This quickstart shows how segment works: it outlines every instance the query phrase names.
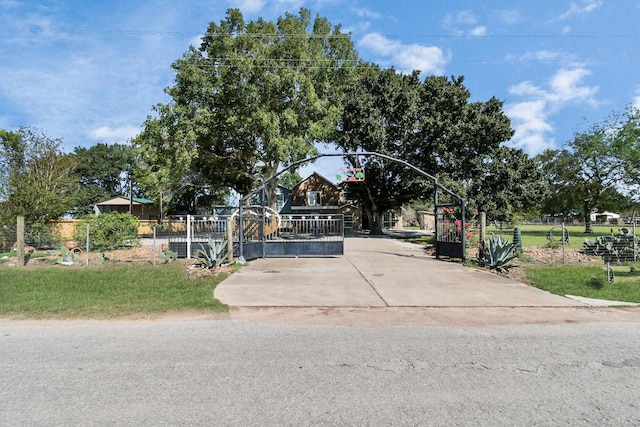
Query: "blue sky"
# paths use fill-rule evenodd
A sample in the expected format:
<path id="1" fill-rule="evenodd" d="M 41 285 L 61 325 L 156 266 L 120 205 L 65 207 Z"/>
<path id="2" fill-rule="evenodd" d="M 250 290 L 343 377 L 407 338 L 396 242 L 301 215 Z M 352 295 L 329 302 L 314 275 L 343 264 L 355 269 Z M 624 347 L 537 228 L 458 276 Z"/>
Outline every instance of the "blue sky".
<path id="1" fill-rule="evenodd" d="M 588 124 L 604 120 L 612 111 L 621 112 L 629 105 L 640 106 L 640 28 L 640 0 L 493 0 L 489 1 L 461 0 L 436 1 L 432 0 L 126 0 L 0 0 L 0 129 L 34 126 L 52 137 L 62 138 L 64 151 L 100 143 L 125 143 L 140 130 L 154 103 L 169 101 L 163 90 L 173 82 L 171 64 L 198 40 L 211 21 L 220 22 L 229 6 L 239 8 L 247 20 L 262 17 L 272 21 L 286 11 L 297 12 L 303 6 L 351 32 L 357 51 L 366 60 L 405 72 L 418 69 L 425 75 L 464 76 L 473 101 L 484 101 L 494 96 L 505 102 L 504 110 L 511 119 L 515 134 L 510 144 L 534 155 L 547 148 L 559 147 Z M 332 174 L 326 158 L 314 167 Z"/>

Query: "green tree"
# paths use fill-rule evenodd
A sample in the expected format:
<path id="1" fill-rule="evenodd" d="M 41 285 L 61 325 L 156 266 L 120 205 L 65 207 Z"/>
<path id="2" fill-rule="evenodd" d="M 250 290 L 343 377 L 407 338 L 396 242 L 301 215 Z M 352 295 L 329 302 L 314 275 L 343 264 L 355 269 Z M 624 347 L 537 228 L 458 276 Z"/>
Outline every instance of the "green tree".
<path id="1" fill-rule="evenodd" d="M 438 177 L 439 181 L 459 194 L 468 197 L 479 208 L 489 210 L 488 214 L 497 217 L 507 215 L 509 205 L 524 206 L 530 191 L 522 195 L 518 190 L 539 177 L 535 173 L 535 164 L 527 160 L 523 152 L 500 146 L 512 136 L 509 119 L 503 114 L 501 102 L 494 98 L 486 102 L 469 102 L 470 93 L 463 85 L 463 78 L 449 78 L 431 76 L 421 81 L 418 72 L 403 76 L 392 69 L 382 70 L 375 66 L 361 67 L 357 82 L 350 87 L 345 98 L 339 144 L 345 151 L 373 151 L 404 160 L 428 173 Z M 371 222 L 370 226 L 373 233 L 382 233 L 382 216 L 385 210 L 398 208 L 409 201 L 432 196 L 434 185 L 402 165 L 371 158 L 363 160 L 346 159 L 354 166 L 364 165 L 367 179 L 363 183 L 351 184 L 351 194 L 358 198 Z M 500 197 L 495 197 L 495 192 L 500 192 Z"/>
<path id="2" fill-rule="evenodd" d="M 28 128 L 20 128 L 17 132 L 0 130 L 0 162 L 3 166 L 0 175 L 0 202 L 3 206 L 0 210 L 0 220 L 4 223 L 14 223 L 16 215 L 23 215 L 28 223 L 46 224 L 48 220 L 59 218 L 68 212 L 75 205 L 78 186 L 78 179 L 73 173 L 75 166 L 74 159 L 60 151 L 61 140 L 51 138 L 39 131 Z"/>
<path id="3" fill-rule="evenodd" d="M 78 213 L 91 213 L 91 206 L 106 199 L 119 196 L 128 197 L 129 187 L 128 175 L 132 170 L 132 166 L 136 163 L 134 150 L 130 145 L 118 144 L 111 145 L 100 143 L 87 148 L 77 146 L 72 153 L 76 160 L 75 172 L 79 178 L 81 186 L 78 197 Z"/>
<path id="4" fill-rule="evenodd" d="M 187 171 L 194 171 L 207 178 L 211 187 L 230 187 L 244 195 L 253 188 L 257 177 L 267 177 L 276 173 L 282 164 L 298 161 L 316 152 L 314 143 L 330 141 L 334 135 L 341 108 L 339 96 L 357 56 L 349 36 L 341 33 L 339 26 L 332 26 L 326 18 L 318 17 L 312 20 L 310 12 L 304 8 L 296 15 L 288 13 L 271 23 L 262 19 L 246 22 L 238 9 L 230 9 L 220 24 L 210 23 L 199 47 L 192 47 L 172 65 L 176 72 L 175 84 L 167 90 L 173 101 L 155 106 L 156 117 L 147 118 L 144 131 L 134 140 L 141 152 L 146 152 L 150 164 L 171 165 L 172 180 L 181 180 Z M 275 181 L 266 189 L 269 200 L 275 203 Z"/>
<path id="5" fill-rule="evenodd" d="M 488 153 L 484 157 L 473 162 L 475 171 L 472 177 L 468 182 L 468 188 L 463 192 L 469 200 L 468 209 L 474 211 L 484 211 L 490 219 L 503 221 L 512 219 L 512 215 L 517 212 L 523 212 L 538 208 L 548 194 L 544 179 L 544 175 L 538 167 L 538 163 L 522 150 L 501 145 Z"/>
<path id="6" fill-rule="evenodd" d="M 620 121 L 618 115 L 612 115 L 605 121 L 591 125 L 587 131 L 577 132 L 572 139 L 560 150 L 548 150 L 537 158 L 546 174 L 550 195 L 543 205 L 548 213 L 565 214 L 582 211 L 585 218 L 585 233 L 592 233 L 590 213 L 600 210 L 616 210 L 630 206 L 630 198 L 623 192 L 625 180 L 631 181 L 636 173 L 633 162 L 637 153 L 631 144 L 629 136 L 631 129 L 626 120 Z"/>
<path id="7" fill-rule="evenodd" d="M 614 114 L 610 117 L 609 122 L 614 124 L 609 126 L 610 130 L 609 135 L 615 137 L 613 142 L 614 150 L 618 155 L 622 161 L 625 186 L 624 193 L 633 199 L 636 204 L 640 201 L 640 113 L 640 108 L 629 106 L 623 114 Z"/>
<path id="8" fill-rule="evenodd" d="M 420 87 L 419 74 L 403 75 L 399 74 L 393 69 L 381 70 L 378 66 L 360 66 L 357 82 L 348 89 L 345 98 L 338 145 L 346 151 L 371 151 L 397 158 L 404 159 L 406 155 L 404 143 L 415 129 L 419 119 L 420 109 L 419 105 Z M 348 183 L 349 195 L 359 201 L 369 220 L 369 226 L 373 234 L 382 234 L 382 218 L 385 211 L 399 207 L 412 200 L 426 196 L 433 185 L 399 164 L 374 157 L 367 158 L 346 158 L 351 167 L 365 167 L 365 182 Z"/>

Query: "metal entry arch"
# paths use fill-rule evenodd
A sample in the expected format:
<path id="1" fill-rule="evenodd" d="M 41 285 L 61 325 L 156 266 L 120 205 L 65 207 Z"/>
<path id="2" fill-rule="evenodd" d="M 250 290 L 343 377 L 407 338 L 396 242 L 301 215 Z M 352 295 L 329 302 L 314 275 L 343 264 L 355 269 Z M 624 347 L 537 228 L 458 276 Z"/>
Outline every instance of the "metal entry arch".
<path id="1" fill-rule="evenodd" d="M 248 199 L 261 192 L 264 203 L 264 190 L 268 184 L 282 174 L 294 167 L 324 157 L 377 157 L 398 163 L 413 170 L 432 181 L 435 187 L 434 198 L 436 238 L 435 246 L 436 258 L 443 256 L 465 260 L 466 256 L 466 202 L 464 198 L 438 182 L 437 178 L 404 160 L 376 152 L 350 152 L 346 153 L 324 153 L 313 156 L 288 164 L 280 171 L 263 181 L 261 185 L 251 191 L 240 199 L 238 208 L 239 216 L 239 223 L 243 224 L 243 206 Z M 455 216 L 455 208 L 459 208 L 459 220 L 456 216 L 454 223 L 449 223 L 442 213 L 454 208 Z M 439 190 L 453 197 L 458 203 L 439 203 Z M 239 258 L 244 261 L 243 234 L 243 227 L 239 226 Z"/>

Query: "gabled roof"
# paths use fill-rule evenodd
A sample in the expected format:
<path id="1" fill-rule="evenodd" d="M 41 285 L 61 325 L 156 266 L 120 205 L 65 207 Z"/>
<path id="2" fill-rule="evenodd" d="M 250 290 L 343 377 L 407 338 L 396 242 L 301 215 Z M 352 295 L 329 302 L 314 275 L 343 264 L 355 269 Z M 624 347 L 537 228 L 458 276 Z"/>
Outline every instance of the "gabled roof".
<path id="1" fill-rule="evenodd" d="M 117 197 L 112 199 L 97 203 L 96 205 L 101 206 L 118 206 L 127 205 L 131 204 L 129 198 Z M 155 204 L 152 200 L 144 198 L 133 198 L 132 203 L 134 205 L 144 205 Z"/>
<path id="2" fill-rule="evenodd" d="M 319 179 L 324 181 L 326 182 L 337 189 L 341 189 L 340 188 L 339 186 L 323 176 L 316 172 L 313 172 L 312 174 L 301 180 L 301 181 L 294 185 L 294 188 L 298 186 L 304 182 L 309 180 L 310 179 L 314 176 L 318 177 Z"/>

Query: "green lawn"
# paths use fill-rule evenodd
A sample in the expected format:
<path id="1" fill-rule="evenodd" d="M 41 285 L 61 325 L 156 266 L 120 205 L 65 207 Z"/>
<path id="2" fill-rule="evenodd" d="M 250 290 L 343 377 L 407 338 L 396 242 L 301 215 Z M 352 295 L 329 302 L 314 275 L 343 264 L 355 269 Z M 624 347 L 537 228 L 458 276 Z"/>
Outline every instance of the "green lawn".
<path id="1" fill-rule="evenodd" d="M 614 282 L 608 282 L 606 276 L 606 268 L 599 266 L 572 266 L 534 267 L 526 268 L 526 276 L 531 285 L 558 295 L 573 295 L 599 299 L 630 302 L 640 303 L 640 274 L 630 272 L 630 266 L 614 266 Z"/>
<path id="2" fill-rule="evenodd" d="M 564 295 L 568 294 L 592 298 L 632 302 L 640 302 L 640 273 L 630 272 L 631 265 L 613 266 L 615 278 L 613 283 L 607 282 L 606 277 L 606 270 L 602 264 L 587 266 L 578 265 L 552 266 L 526 265 L 526 262 L 522 267 L 530 284 L 555 294 Z M 616 235 L 621 226 L 593 226 L 593 234 L 585 235 L 583 226 L 572 226 L 565 227 L 569 233 L 569 248 L 581 250 L 585 237 L 592 240 L 598 236 L 611 234 L 611 228 Z M 520 228 L 523 246 L 545 247 L 548 243 L 547 235 L 553 226 L 547 225 L 516 225 Z M 427 246 L 432 246 L 434 242 L 433 236 L 415 236 L 404 239 L 410 242 Z M 493 227 L 488 227 L 487 235 L 496 234 L 513 240 L 513 229 L 499 230 Z M 559 241 L 562 235 L 561 226 L 556 226 L 552 231 L 555 238 Z M 602 287 L 595 286 L 592 282 L 592 277 L 596 277 L 604 283 Z M 475 249 L 469 244 L 470 259 L 475 258 Z M 635 270 L 640 271 L 640 265 L 635 265 Z M 473 261 L 469 261 L 470 265 L 475 265 Z M 477 229 L 471 231 L 477 234 Z"/>
<path id="3" fill-rule="evenodd" d="M 135 314 L 158 313 L 176 310 L 191 309 L 206 311 L 226 312 L 228 308 L 213 297 L 213 289 L 227 276 L 222 274 L 204 278 L 190 279 L 184 266 L 176 265 L 157 266 L 120 266 L 98 267 L 76 267 L 70 268 L 58 266 L 37 268 L 14 268 L 0 267 L 0 316 L 48 318 L 91 317 L 100 318 L 112 318 Z"/>
<path id="4" fill-rule="evenodd" d="M 523 246 L 531 246 L 542 247 L 546 246 L 549 242 L 548 236 L 550 231 L 557 242 L 561 242 L 562 234 L 561 226 L 545 225 L 535 225 L 526 224 L 522 225 L 516 225 L 520 230 Z M 584 235 L 584 226 L 571 225 L 565 227 L 569 237 L 568 248 L 577 249 L 582 249 L 585 238 L 593 240 L 598 236 L 610 235 L 612 228 L 615 235 L 622 226 L 593 226 L 593 234 Z M 486 233 L 489 237 L 491 234 L 500 235 L 513 242 L 514 228 L 506 228 L 501 230 L 492 225 L 487 227 Z M 434 243 L 434 237 L 421 235 L 417 235 L 404 238 L 404 240 L 426 246 L 432 246 Z M 467 240 L 468 248 L 477 247 L 477 242 L 479 230 L 473 226 L 469 231 L 474 237 Z"/>
<path id="5" fill-rule="evenodd" d="M 547 237 L 550 231 L 555 239 L 560 243 L 562 236 L 562 231 L 561 226 L 524 224 L 522 225 L 516 225 L 520 230 L 523 246 L 537 246 L 539 247 L 546 246 L 549 241 Z M 564 227 L 569 234 L 569 242 L 568 247 L 575 249 L 582 249 L 585 238 L 592 240 L 599 236 L 610 235 L 613 228 L 614 234 L 618 234 L 618 230 L 623 226 L 611 225 L 593 225 L 593 234 L 584 234 L 584 225 L 569 225 Z M 494 234 L 501 235 L 513 242 L 513 228 L 500 230 L 493 226 L 487 226 L 487 235 Z"/>

